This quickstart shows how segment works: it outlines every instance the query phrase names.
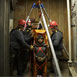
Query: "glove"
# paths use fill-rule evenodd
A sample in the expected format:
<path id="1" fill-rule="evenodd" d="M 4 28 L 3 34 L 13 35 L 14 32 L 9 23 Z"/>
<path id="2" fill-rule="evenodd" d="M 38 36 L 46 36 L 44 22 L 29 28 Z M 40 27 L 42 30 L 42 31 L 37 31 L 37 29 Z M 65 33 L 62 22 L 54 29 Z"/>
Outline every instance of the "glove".
<path id="1" fill-rule="evenodd" d="M 32 51 L 33 47 L 34 48 L 32 44 L 30 47 Z"/>

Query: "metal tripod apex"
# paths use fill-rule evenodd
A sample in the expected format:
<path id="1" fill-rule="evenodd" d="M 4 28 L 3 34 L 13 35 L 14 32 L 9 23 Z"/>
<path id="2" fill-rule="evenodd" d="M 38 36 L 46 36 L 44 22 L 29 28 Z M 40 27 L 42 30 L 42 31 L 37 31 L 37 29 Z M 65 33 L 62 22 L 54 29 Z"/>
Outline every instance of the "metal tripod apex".
<path id="1" fill-rule="evenodd" d="M 57 59 L 53 46 L 52 41 L 50 37 L 49 31 L 47 25 L 43 12 L 41 6 L 39 4 L 42 15 L 42 17 L 44 25 L 48 38 L 51 50 L 52 50 L 52 53 L 55 65 L 57 70 L 58 76 L 58 77 L 62 77 L 61 73 Z"/>

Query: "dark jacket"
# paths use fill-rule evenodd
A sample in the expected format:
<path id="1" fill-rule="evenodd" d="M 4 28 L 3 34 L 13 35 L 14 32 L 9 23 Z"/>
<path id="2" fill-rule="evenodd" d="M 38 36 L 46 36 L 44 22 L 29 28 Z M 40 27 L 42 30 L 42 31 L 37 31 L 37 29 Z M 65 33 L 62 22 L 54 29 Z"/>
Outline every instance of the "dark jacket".
<path id="1" fill-rule="evenodd" d="M 27 32 L 27 28 L 23 33 L 25 38 L 25 41 L 30 45 L 34 44 L 33 43 L 34 37 L 33 39 L 31 31 Z"/>
<path id="2" fill-rule="evenodd" d="M 63 35 L 61 31 L 56 31 L 58 32 L 53 32 L 53 34 L 51 36 L 52 41 L 55 51 L 58 50 L 59 50 L 59 51 L 63 49 Z"/>
<path id="3" fill-rule="evenodd" d="M 28 47 L 29 49 L 30 47 L 25 41 L 24 36 L 22 31 L 18 30 L 12 30 L 10 34 L 10 45 L 11 47 L 17 49 L 24 48 Z"/>

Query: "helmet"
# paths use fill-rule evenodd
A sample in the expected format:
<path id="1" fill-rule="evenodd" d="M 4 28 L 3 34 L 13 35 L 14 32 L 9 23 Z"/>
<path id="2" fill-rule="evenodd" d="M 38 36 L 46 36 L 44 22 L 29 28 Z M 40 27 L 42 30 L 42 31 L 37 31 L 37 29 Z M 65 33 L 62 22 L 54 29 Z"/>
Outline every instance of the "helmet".
<path id="1" fill-rule="evenodd" d="M 31 23 L 31 22 L 30 18 L 27 22 L 27 23 Z"/>
<path id="2" fill-rule="evenodd" d="M 57 23 L 56 21 L 52 21 L 51 23 L 50 21 L 50 28 L 52 28 L 59 25 Z"/>
<path id="3" fill-rule="evenodd" d="M 26 26 L 26 21 L 24 19 L 20 19 L 18 22 L 19 27 L 20 26 L 24 25 L 25 28 Z"/>
<path id="4" fill-rule="evenodd" d="M 22 19 L 21 18 L 18 22 L 19 25 L 26 25 L 26 21 Z"/>

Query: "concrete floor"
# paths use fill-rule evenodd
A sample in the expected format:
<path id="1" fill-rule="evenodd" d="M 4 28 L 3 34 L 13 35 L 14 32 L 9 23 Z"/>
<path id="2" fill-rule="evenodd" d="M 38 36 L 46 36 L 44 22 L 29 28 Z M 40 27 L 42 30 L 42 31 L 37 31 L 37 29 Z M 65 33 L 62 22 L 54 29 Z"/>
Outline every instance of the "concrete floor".
<path id="1" fill-rule="evenodd" d="M 77 65 L 72 66 L 74 67 L 76 74 L 77 72 Z"/>
<path id="2" fill-rule="evenodd" d="M 68 62 L 66 61 L 60 61 L 60 65 L 62 76 L 63 77 L 71 77 L 69 73 L 68 66 Z M 50 73 L 49 77 L 54 77 L 56 75 L 54 73 Z"/>
<path id="3" fill-rule="evenodd" d="M 71 77 L 69 73 L 68 66 L 68 62 L 66 61 L 60 61 L 60 66 L 62 74 L 63 77 Z M 55 73 L 51 72 L 50 72 L 48 77 L 54 77 L 55 75 Z M 29 77 L 29 73 L 27 73 L 26 72 L 25 77 Z"/>
<path id="4" fill-rule="evenodd" d="M 60 66 L 62 74 L 62 77 L 71 77 L 71 75 L 69 73 L 68 66 L 68 62 L 66 61 L 62 61 L 64 60 L 60 61 Z M 55 75 L 55 73 L 54 72 L 50 72 L 49 74 L 48 72 L 48 77 L 54 77 Z M 28 68 L 27 71 L 24 75 L 24 77 L 29 77 L 30 75 L 28 71 Z"/>

